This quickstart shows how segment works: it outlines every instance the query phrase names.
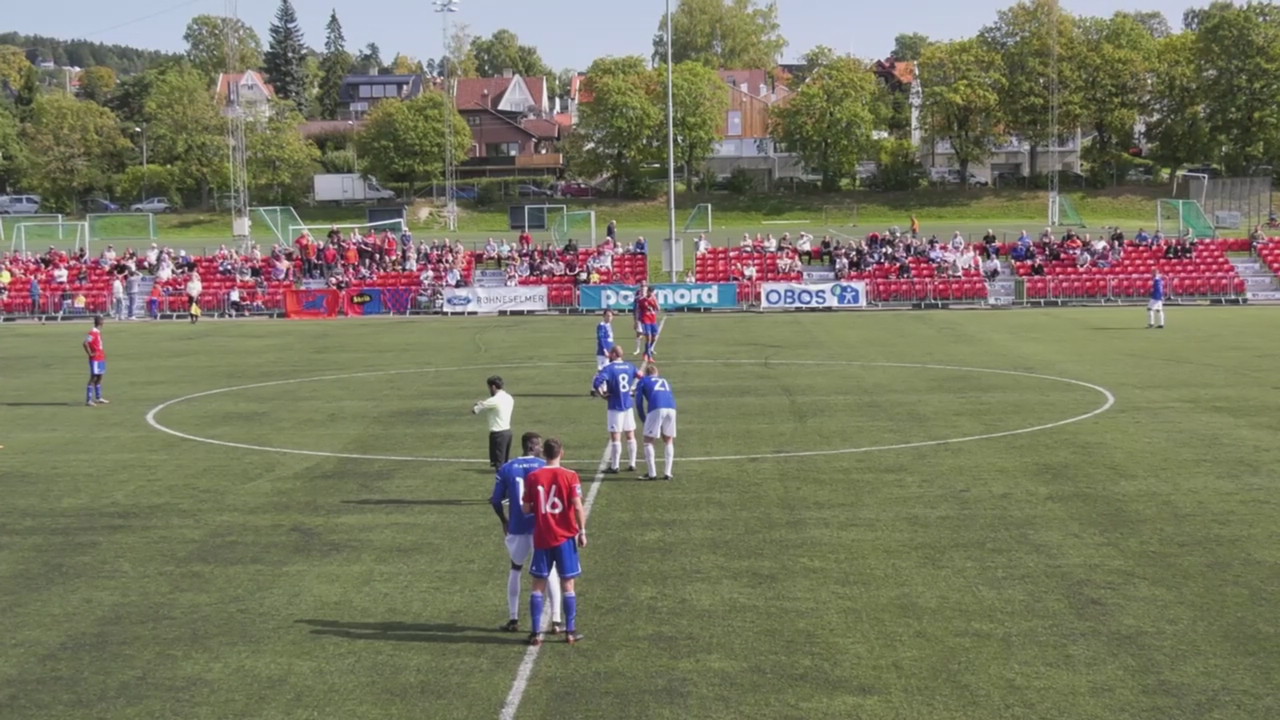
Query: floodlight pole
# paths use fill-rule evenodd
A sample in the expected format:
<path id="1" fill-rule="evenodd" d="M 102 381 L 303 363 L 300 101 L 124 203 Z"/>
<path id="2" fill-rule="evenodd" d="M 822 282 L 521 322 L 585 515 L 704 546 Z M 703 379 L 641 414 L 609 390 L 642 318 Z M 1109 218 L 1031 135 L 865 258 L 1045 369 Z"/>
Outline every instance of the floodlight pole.
<path id="1" fill-rule="evenodd" d="M 677 279 L 675 252 L 677 252 L 675 202 L 675 173 L 673 79 L 672 21 L 671 0 L 666 0 L 666 53 L 667 75 L 667 123 L 668 157 L 668 240 L 671 258 L 671 282 L 675 283 Z"/>
<path id="2" fill-rule="evenodd" d="M 443 173 L 445 186 L 446 204 L 445 211 L 448 231 L 457 231 L 456 174 L 454 164 L 453 113 L 455 109 L 454 89 L 450 82 L 450 76 L 453 69 L 454 59 L 449 56 L 449 14 L 458 12 L 459 0 L 433 0 L 434 10 L 442 15 L 442 46 L 446 60 L 443 80 L 446 105 L 443 114 L 445 146 L 445 153 Z"/>

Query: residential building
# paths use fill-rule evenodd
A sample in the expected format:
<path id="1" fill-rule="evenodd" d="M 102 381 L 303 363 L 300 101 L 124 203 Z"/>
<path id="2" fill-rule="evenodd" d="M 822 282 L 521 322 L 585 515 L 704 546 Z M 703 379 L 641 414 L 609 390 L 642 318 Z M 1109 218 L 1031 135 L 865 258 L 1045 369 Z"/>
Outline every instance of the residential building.
<path id="1" fill-rule="evenodd" d="M 363 119 L 376 104 L 388 98 L 407 100 L 415 98 L 421 95 L 425 87 L 423 75 L 418 74 L 405 75 L 349 75 L 345 77 L 339 92 L 339 111 L 337 120 L 351 121 Z"/>
<path id="2" fill-rule="evenodd" d="M 725 81 L 730 103 L 720 126 L 720 139 L 709 162 L 711 172 L 717 175 L 727 175 L 736 170 L 744 169 L 760 177 L 763 185 L 780 178 L 802 176 L 802 168 L 795 154 L 780 149 L 770 135 L 770 116 L 774 106 L 785 101 L 793 93 L 764 70 L 721 70 L 718 75 Z"/>
<path id="3" fill-rule="evenodd" d="M 512 73 L 504 73 L 503 77 L 483 78 L 460 78 L 455 81 L 455 106 L 472 131 L 471 142 L 465 153 L 466 160 L 458 165 L 459 177 L 472 177 L 558 174 L 564 167 L 563 157 L 556 147 L 563 125 L 552 111 L 545 77 L 525 77 Z"/>
<path id="4" fill-rule="evenodd" d="M 257 71 L 250 70 L 243 73 L 223 73 L 218 76 L 215 94 L 217 103 L 224 115 L 230 115 L 237 102 L 248 117 L 265 117 L 270 111 L 271 103 L 277 98 L 274 89 Z"/>

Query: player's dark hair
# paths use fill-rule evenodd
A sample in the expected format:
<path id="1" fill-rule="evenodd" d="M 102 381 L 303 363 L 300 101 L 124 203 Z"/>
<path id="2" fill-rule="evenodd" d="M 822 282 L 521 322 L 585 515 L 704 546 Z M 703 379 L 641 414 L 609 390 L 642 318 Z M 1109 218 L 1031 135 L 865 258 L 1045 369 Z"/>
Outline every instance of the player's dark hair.
<path id="1" fill-rule="evenodd" d="M 93 322 L 95 327 L 101 327 L 104 321 L 103 315 L 95 315 Z"/>
<path id="2" fill-rule="evenodd" d="M 556 438 L 547 438 L 543 443 L 543 455 L 546 460 L 551 461 L 557 460 L 561 457 L 563 448 L 560 440 Z"/>
<path id="3" fill-rule="evenodd" d="M 488 386 L 497 389 L 503 389 L 504 385 L 503 379 L 499 376 L 490 376 L 486 381 Z"/>
<path id="4" fill-rule="evenodd" d="M 526 455 L 537 457 L 541 455 L 543 440 L 539 433 L 533 432 L 527 432 L 523 434 L 521 439 L 523 451 Z"/>

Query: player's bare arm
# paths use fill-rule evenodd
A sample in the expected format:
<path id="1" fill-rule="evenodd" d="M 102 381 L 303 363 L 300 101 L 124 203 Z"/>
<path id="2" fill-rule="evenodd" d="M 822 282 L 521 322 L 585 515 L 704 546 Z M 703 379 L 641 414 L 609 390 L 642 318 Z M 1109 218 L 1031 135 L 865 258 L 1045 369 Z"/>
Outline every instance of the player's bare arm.
<path id="1" fill-rule="evenodd" d="M 573 499 L 573 506 L 579 529 L 577 540 L 578 547 L 587 547 L 586 524 L 586 516 L 583 502 L 580 496 Z"/>

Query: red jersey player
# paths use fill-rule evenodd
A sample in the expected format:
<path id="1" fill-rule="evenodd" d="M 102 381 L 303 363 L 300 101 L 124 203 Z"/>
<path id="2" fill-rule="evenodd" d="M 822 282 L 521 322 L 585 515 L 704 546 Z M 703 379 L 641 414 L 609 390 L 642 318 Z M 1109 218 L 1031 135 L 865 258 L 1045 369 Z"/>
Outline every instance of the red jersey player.
<path id="1" fill-rule="evenodd" d="M 578 547 L 586 547 L 585 515 L 580 479 L 576 472 L 562 467 L 563 445 L 558 439 L 550 438 L 543 443 L 546 466 L 528 474 L 524 480 L 522 506 L 523 511 L 534 516 L 533 544 L 535 549 L 529 571 L 533 578 L 530 605 L 532 628 L 528 644 L 536 646 L 541 644 L 544 596 L 549 576 L 553 568 L 558 572 L 561 582 L 567 643 L 577 643 L 582 637 L 576 630 L 576 609 L 575 578 L 581 574 Z"/>
<path id="2" fill-rule="evenodd" d="M 97 404 L 109 404 L 108 400 L 104 399 L 102 395 L 102 380 L 106 370 L 106 357 L 101 332 L 101 328 L 103 324 L 103 316 L 99 315 L 94 318 L 93 327 L 82 343 L 89 360 L 90 370 L 89 382 L 86 388 L 86 405 L 91 407 Z"/>
<path id="3" fill-rule="evenodd" d="M 640 301 L 640 321 L 645 340 L 645 350 L 644 359 L 649 362 L 654 362 L 654 348 L 659 333 L 658 318 L 659 306 L 652 287 L 647 287 L 644 296 Z"/>

